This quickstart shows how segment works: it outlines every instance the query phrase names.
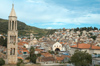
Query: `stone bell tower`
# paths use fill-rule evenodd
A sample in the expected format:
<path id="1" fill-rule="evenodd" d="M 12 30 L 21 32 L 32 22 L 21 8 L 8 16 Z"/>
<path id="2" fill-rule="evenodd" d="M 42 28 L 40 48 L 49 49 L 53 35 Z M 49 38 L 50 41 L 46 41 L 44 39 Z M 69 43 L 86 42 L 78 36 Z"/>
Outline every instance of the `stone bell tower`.
<path id="1" fill-rule="evenodd" d="M 33 36 L 34 37 L 32 33 L 30 33 L 30 40 L 33 40 Z"/>
<path id="2" fill-rule="evenodd" d="M 8 64 L 16 64 L 17 62 L 17 47 L 18 49 L 17 45 L 18 41 L 18 37 L 17 24 L 17 18 L 14 8 L 14 4 L 12 4 L 12 8 L 11 12 L 9 16 L 8 28 L 8 32 L 7 45 L 7 56 Z"/>

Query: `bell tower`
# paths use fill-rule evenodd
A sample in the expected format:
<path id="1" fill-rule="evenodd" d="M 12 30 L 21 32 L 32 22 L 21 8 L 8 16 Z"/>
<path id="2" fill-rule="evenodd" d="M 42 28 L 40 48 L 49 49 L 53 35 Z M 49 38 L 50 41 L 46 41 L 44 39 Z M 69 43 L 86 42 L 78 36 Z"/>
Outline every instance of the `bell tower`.
<path id="1" fill-rule="evenodd" d="M 8 32 L 7 45 L 7 56 L 8 64 L 16 64 L 17 62 L 17 50 L 18 46 L 17 45 L 18 41 L 18 37 L 17 24 L 17 18 L 14 8 L 14 4 L 12 4 L 12 9 L 10 14 L 8 18 L 9 18 L 8 25 Z"/>
<path id="2" fill-rule="evenodd" d="M 33 36 L 34 37 L 32 33 L 30 33 L 30 40 L 33 40 Z"/>

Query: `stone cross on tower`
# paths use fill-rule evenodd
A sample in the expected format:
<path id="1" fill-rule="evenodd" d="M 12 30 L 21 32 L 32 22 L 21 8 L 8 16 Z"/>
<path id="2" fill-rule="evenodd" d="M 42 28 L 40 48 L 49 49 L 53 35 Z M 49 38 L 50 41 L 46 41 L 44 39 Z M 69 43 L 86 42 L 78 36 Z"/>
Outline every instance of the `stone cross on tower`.
<path id="1" fill-rule="evenodd" d="M 17 62 L 17 47 L 18 49 L 17 45 L 18 41 L 18 37 L 17 24 L 17 18 L 14 8 L 14 4 L 12 4 L 12 8 L 11 12 L 9 16 L 8 28 L 8 32 L 7 45 L 7 56 L 8 64 L 16 64 Z"/>

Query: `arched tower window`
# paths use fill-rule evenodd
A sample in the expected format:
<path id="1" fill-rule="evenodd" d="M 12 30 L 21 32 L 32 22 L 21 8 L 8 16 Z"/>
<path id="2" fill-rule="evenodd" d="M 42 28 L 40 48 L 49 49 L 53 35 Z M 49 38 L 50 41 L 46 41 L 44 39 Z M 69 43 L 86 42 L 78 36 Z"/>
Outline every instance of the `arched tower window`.
<path id="1" fill-rule="evenodd" d="M 15 44 L 16 42 L 16 36 L 10 36 L 10 43 L 11 43 Z"/>
<path id="2" fill-rule="evenodd" d="M 12 47 L 10 50 L 10 55 L 12 55 Z"/>
<path id="3" fill-rule="evenodd" d="M 13 55 L 15 55 L 15 48 L 13 48 Z"/>

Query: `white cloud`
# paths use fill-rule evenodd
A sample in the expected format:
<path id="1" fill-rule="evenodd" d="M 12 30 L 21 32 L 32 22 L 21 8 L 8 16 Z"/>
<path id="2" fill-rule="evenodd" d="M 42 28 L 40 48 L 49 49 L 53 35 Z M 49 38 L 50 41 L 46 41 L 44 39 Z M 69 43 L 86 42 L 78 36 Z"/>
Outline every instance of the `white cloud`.
<path id="1" fill-rule="evenodd" d="M 52 27 L 48 27 L 45 29 L 52 29 Z"/>
<path id="2" fill-rule="evenodd" d="M 76 18 L 78 19 L 74 22 L 84 23 L 93 24 L 95 23 L 96 24 L 100 24 L 100 17 L 99 19 L 100 14 L 88 14 L 83 17 Z"/>
<path id="3" fill-rule="evenodd" d="M 99 14 L 93 14 L 88 15 L 88 12 L 84 11 L 83 13 L 76 11 L 72 11 L 62 7 L 54 5 L 51 5 L 48 3 L 43 2 L 45 1 L 39 2 L 41 0 L 37 0 L 39 3 L 37 4 L 30 4 L 23 7 L 25 8 L 23 12 L 20 13 L 25 15 L 24 18 L 22 14 L 22 18 L 25 19 L 26 19 L 30 21 L 29 23 L 34 22 L 46 22 L 47 25 L 49 21 L 50 22 L 54 22 L 50 24 L 54 25 L 58 24 L 59 25 L 63 25 L 63 23 L 65 23 L 72 24 L 72 23 L 76 24 L 85 23 L 91 23 L 92 20 L 93 24 L 95 21 L 95 23 L 99 23 L 99 18 L 94 18 L 97 17 L 98 17 Z M 34 1 L 35 3 L 36 0 Z M 58 23 L 61 22 L 62 22 L 62 23 Z M 94 16 L 92 15 L 96 15 Z"/>
<path id="4" fill-rule="evenodd" d="M 35 2 L 32 0 L 27 0 L 27 2 Z"/>
<path id="5" fill-rule="evenodd" d="M 25 2 L 36 3 L 43 3 L 43 1 L 41 0 L 28 0 Z"/>
<path id="6" fill-rule="evenodd" d="M 55 25 L 53 26 L 58 25 L 73 24 L 81 25 L 79 24 L 83 23 L 90 23 L 88 24 L 93 23 L 100 24 L 100 17 L 99 19 L 100 14 L 95 14 L 89 13 L 90 11 L 89 12 L 85 11 L 82 12 L 78 11 L 71 10 L 67 8 L 65 8 L 61 6 L 56 6 L 58 5 L 48 3 L 43 0 L 25 0 L 27 1 L 15 2 L 15 9 L 18 19 L 18 20 L 28 23 L 26 24 L 31 24 L 39 22 L 40 23 L 44 22 L 46 23 L 42 25 Z M 11 9 L 11 6 L 7 6 L 12 4 L 7 0 L 6 1 L 2 1 L 0 4 L 0 9 L 1 9 L 0 13 L 0 17 L 7 18 L 7 17 L 10 13 Z M 49 26 L 48 28 L 50 28 Z M 4 4 L 5 3 L 7 4 Z"/>

